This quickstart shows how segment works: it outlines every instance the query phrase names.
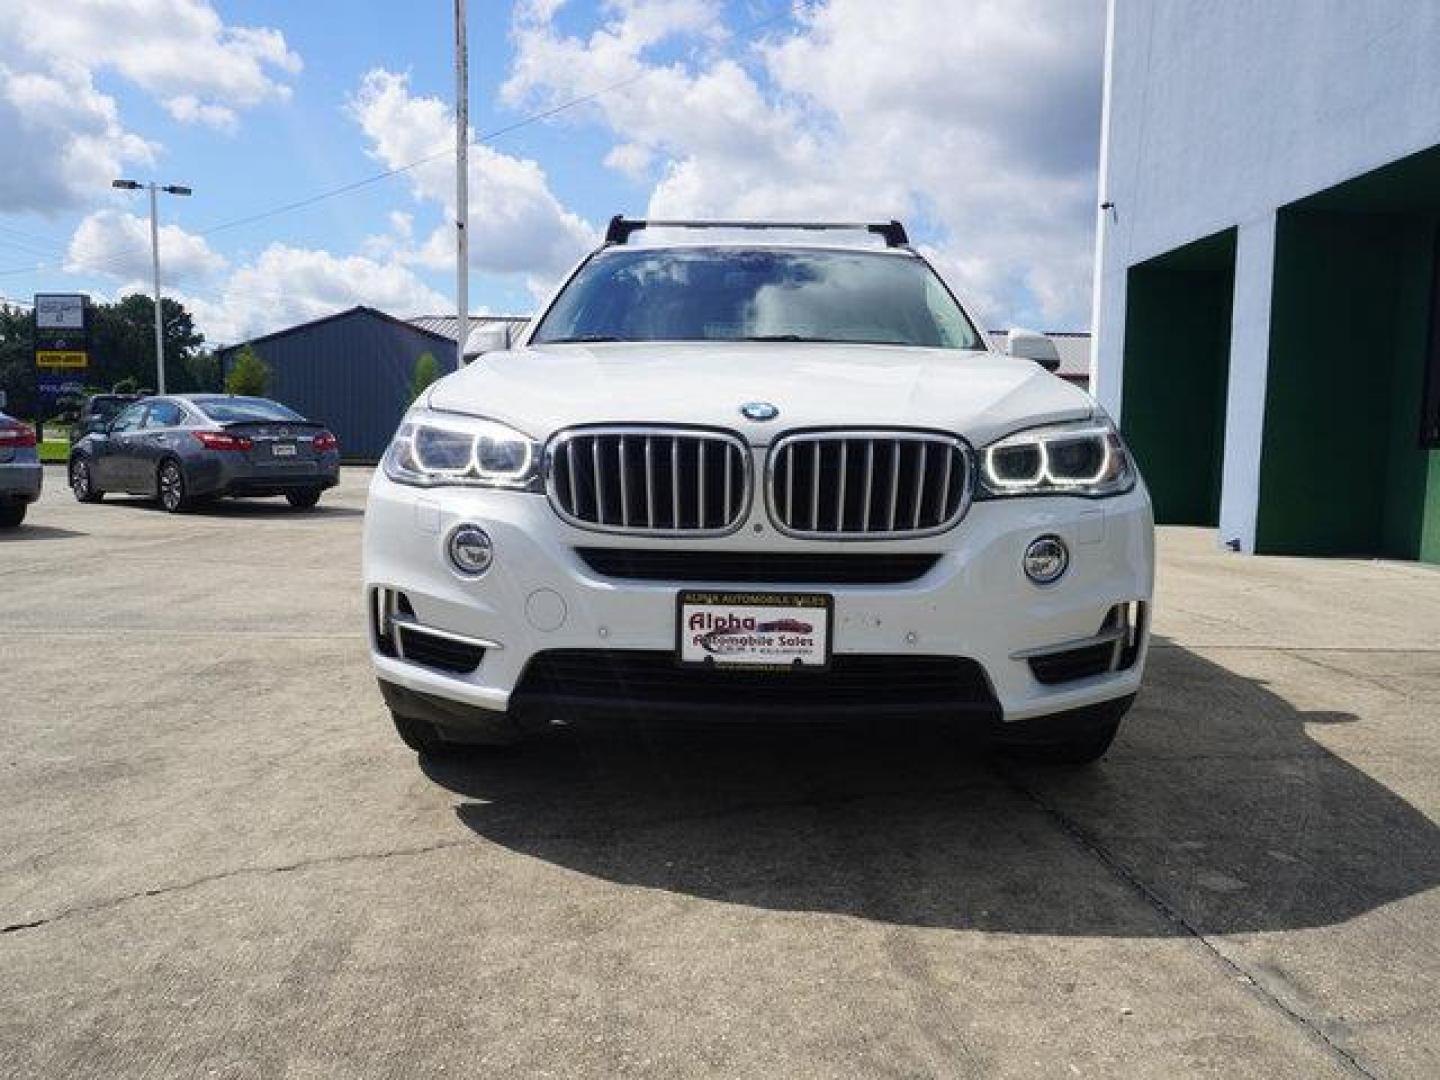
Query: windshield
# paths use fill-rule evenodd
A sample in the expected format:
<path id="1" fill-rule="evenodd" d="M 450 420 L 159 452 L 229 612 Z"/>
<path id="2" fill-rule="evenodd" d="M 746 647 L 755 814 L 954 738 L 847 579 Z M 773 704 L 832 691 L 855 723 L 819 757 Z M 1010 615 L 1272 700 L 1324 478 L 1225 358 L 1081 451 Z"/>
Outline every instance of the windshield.
<path id="1" fill-rule="evenodd" d="M 197 399 L 193 402 L 211 419 L 219 423 L 257 421 L 301 421 L 302 417 L 279 403 L 262 398 L 244 397 L 226 397 L 209 399 Z"/>
<path id="2" fill-rule="evenodd" d="M 842 342 L 982 350 L 980 337 L 951 294 L 927 264 L 918 258 L 858 251 L 731 249 L 724 248 L 640 249 L 606 252 L 585 264 L 558 297 L 531 340 L 532 344 L 578 341 L 727 341 L 764 340 Z"/>

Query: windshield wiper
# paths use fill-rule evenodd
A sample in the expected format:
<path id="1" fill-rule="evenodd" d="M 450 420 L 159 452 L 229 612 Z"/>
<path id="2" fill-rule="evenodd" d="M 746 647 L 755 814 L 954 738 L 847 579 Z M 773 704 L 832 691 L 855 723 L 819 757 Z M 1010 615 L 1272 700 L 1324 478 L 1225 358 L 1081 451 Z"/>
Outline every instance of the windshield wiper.
<path id="1" fill-rule="evenodd" d="M 910 342 L 895 340 L 879 340 L 869 339 L 812 337 L 795 334 L 775 334 L 771 335 L 750 335 L 730 340 L 765 342 L 795 342 L 863 345 L 890 345 L 901 346 L 910 345 Z"/>
<path id="2" fill-rule="evenodd" d="M 566 337 L 549 338 L 536 343 L 543 345 L 562 343 L 592 343 L 615 342 L 630 340 L 614 336 L 595 334 L 588 334 Z"/>

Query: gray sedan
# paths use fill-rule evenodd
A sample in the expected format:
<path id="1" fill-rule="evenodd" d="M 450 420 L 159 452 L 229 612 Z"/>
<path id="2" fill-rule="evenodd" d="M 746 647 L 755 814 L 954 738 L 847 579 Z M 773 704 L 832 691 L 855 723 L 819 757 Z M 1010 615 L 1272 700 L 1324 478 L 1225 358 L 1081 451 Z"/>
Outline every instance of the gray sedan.
<path id="1" fill-rule="evenodd" d="M 41 492 L 43 471 L 38 456 L 34 430 L 0 411 L 0 528 L 11 528 L 20 525 L 26 516 L 28 504 L 37 500 Z"/>
<path id="2" fill-rule="evenodd" d="M 109 491 L 156 497 L 167 512 L 179 512 L 195 502 L 226 496 L 285 496 L 296 509 L 314 507 L 322 491 L 338 483 L 339 450 L 335 436 L 321 424 L 309 421 L 277 402 L 261 398 L 224 395 L 175 395 L 143 399 L 127 407 L 102 431 L 86 435 L 71 450 L 69 469 L 70 485 L 78 501 L 98 501 Z"/>

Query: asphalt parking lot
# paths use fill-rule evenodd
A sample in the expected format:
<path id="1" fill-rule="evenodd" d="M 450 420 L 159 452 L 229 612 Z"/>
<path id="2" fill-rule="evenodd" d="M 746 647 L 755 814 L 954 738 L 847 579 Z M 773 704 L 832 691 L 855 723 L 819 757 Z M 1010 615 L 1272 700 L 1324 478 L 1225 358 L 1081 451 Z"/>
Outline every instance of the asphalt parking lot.
<path id="1" fill-rule="evenodd" d="M 421 763 L 395 739 L 366 665 L 357 581 L 365 473 L 353 470 L 312 514 L 276 502 L 232 503 L 177 519 L 130 499 L 78 506 L 53 468 L 29 527 L 0 538 L 0 1071 L 6 1077 L 663 1076 L 1432 1076 L 1440 1064 L 1440 569 L 1412 564 L 1241 558 L 1217 553 L 1201 531 L 1162 531 L 1156 647 L 1143 697 L 1106 761 L 1079 774 L 1013 766 L 934 734 L 569 729 L 505 754 Z"/>

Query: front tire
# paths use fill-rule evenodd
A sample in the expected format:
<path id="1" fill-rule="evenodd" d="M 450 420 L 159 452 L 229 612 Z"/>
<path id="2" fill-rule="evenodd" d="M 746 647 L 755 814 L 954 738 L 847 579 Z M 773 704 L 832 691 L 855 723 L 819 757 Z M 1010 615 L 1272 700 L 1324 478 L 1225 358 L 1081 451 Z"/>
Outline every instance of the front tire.
<path id="1" fill-rule="evenodd" d="M 300 510 L 307 510 L 316 506 L 321 496 L 320 490 L 315 489 L 301 491 L 289 492 L 285 496 L 291 507 Z"/>
<path id="2" fill-rule="evenodd" d="M 0 506 L 0 528 L 15 528 L 22 524 L 26 516 L 28 507 L 25 503 Z"/>
<path id="3" fill-rule="evenodd" d="M 95 486 L 89 463 L 81 457 L 71 460 L 69 471 L 71 489 L 77 500 L 82 503 L 98 503 L 104 498 L 104 492 Z"/>
<path id="4" fill-rule="evenodd" d="M 392 711 L 391 716 L 398 735 L 407 747 L 419 754 L 436 755 L 444 753 L 448 746 L 438 735 L 433 725 L 423 720 L 403 716 Z"/>
<path id="5" fill-rule="evenodd" d="M 407 689 L 382 678 L 379 686 L 400 739 L 416 753 L 435 755 L 455 754 L 498 749 L 516 744 L 526 734 L 504 713 L 465 705 Z"/>
<path id="6" fill-rule="evenodd" d="M 168 459 L 160 465 L 157 474 L 157 492 L 161 507 L 168 513 L 180 513 L 187 508 L 189 500 L 183 472 L 179 462 L 174 459 Z"/>
<path id="7" fill-rule="evenodd" d="M 1046 727 L 1058 733 L 1052 735 L 1048 729 L 1043 738 L 1008 738 L 1002 734 L 996 741 L 996 747 L 1009 756 L 1028 762 L 1065 766 L 1084 766 L 1096 762 L 1108 751 L 1133 700 L 1133 696 L 1078 709 L 1050 719 Z"/>

